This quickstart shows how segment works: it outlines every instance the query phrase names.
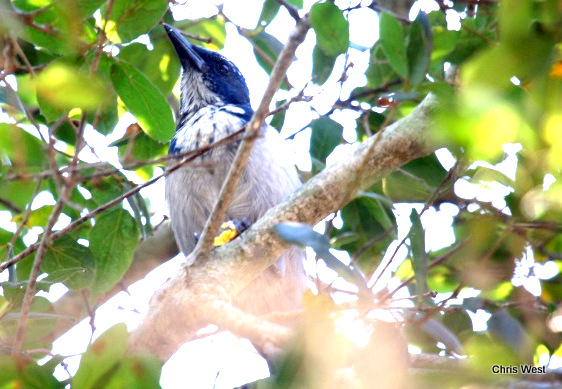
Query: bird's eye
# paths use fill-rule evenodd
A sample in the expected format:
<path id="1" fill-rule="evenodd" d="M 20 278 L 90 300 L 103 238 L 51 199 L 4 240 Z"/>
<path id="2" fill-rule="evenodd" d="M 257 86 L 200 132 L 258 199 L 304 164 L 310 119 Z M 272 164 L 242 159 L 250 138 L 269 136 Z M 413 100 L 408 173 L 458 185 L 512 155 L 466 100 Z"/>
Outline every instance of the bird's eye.
<path id="1" fill-rule="evenodd" d="M 222 65 L 221 65 L 219 69 L 220 73 L 225 74 L 227 74 L 228 73 L 230 69 L 229 69 L 228 65 L 224 64 Z"/>

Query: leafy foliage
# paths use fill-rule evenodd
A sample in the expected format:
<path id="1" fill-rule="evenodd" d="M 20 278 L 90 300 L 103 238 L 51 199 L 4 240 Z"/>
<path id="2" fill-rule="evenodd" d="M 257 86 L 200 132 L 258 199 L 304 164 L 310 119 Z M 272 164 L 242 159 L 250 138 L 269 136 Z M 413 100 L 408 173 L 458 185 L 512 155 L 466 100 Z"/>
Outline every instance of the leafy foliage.
<path id="1" fill-rule="evenodd" d="M 472 357 L 468 373 L 442 377 L 443 387 L 459 387 L 475 381 L 490 383 L 490 365 L 529 363 L 562 354 L 557 320 L 562 316 L 562 176 L 562 73 L 560 1 L 551 0 L 449 1 L 410 20 L 405 12 L 384 1 L 342 9 L 340 2 L 320 1 L 303 11 L 303 0 L 264 1 L 256 28 L 235 26 L 241 37 L 251 45 L 257 63 L 269 75 L 284 45 L 271 28 L 287 9 L 302 16 L 308 11 L 316 40 L 310 52 L 298 55 L 312 59 L 310 85 L 297 92 L 288 76 L 283 83 L 284 94 L 276 108 L 283 108 L 292 98 L 311 107 L 317 117 L 302 129 L 310 128 L 311 177 L 321 171 L 334 151 L 347 147 L 354 129 L 359 143 L 409 114 L 430 91 L 441 99 L 441 107 L 433 113 L 433 132 L 426 135 L 450 151 L 448 164 L 445 151 L 412 161 L 361 194 L 350 193 L 348 202 L 324 222 L 324 235 L 302 225 L 277 225 L 277 233 L 287 242 L 313 248 L 318 258 L 344 282 L 352 301 L 358 301 L 356 320 L 373 330 L 376 313 L 390 309 L 407 331 L 403 344 L 387 346 L 402 350 L 408 343 L 428 352 L 465 353 Z M 7 0 L 0 2 L 2 54 L 0 80 L 0 210 L 19 230 L 0 228 L 0 266 L 6 273 L 0 284 L 0 343 L 11 346 L 16 336 L 26 289 L 37 280 L 35 292 L 46 291 L 56 282 L 84 295 L 93 306 L 121 280 L 132 264 L 138 240 L 152 231 L 152 209 L 148 198 L 133 189 L 158 175 L 174 131 L 174 107 L 178 105 L 177 87 L 180 65 L 159 21 L 176 24 L 195 43 L 217 51 L 225 46 L 228 24 L 235 24 L 219 7 L 211 17 L 174 21 L 169 8 L 176 2 L 136 0 Z M 368 367 L 402 355 L 380 354 L 381 340 L 372 335 L 363 349 L 343 341 L 334 324 L 346 314 L 337 304 L 338 289 L 335 280 L 325 281 L 316 273 L 317 295 L 306 296 L 305 344 L 329 351 L 319 356 L 305 346 L 288 355 L 271 387 L 313 387 L 345 358 L 352 360 L 364 385 L 374 378 Z M 89 346 L 72 381 L 72 387 L 157 387 L 161 365 L 152 358 L 126 355 L 126 328 L 117 325 Z M 54 368 L 65 359 L 59 356 L 39 367 L 38 356 L 24 353 L 30 349 L 52 349 L 52 332 L 67 318 L 58 314 L 54 303 L 35 295 L 22 348 L 27 363 L 0 357 L 0 387 L 61 388 L 67 384 L 54 378 Z M 369 48 L 353 43 L 353 12 L 377 10 L 379 39 Z M 117 168 L 104 160 L 94 164 L 87 156 L 89 136 L 114 140 L 121 165 Z M 327 90 L 333 97 L 330 110 L 317 109 L 314 92 Z M 362 87 L 352 83 L 358 68 L 351 58 L 368 58 Z M 276 114 L 271 123 L 279 129 L 290 126 L 291 107 Z M 38 280 L 31 275 L 41 239 L 47 237 Z M 490 314 L 484 331 L 476 332 L 471 316 L 479 310 Z M 381 337 L 401 337 L 399 331 L 383 328 Z M 455 241 L 435 245 L 450 229 Z M 395 314 L 400 295 L 412 301 Z M 399 363 L 379 371 L 399 373 L 404 367 Z M 294 368 L 313 360 L 316 365 L 309 369 Z M 34 202 L 40 195 L 56 203 Z M 352 122 L 338 119 L 340 113 L 349 114 Z M 435 383 L 424 378 L 411 386 Z M 546 268 L 555 269 L 546 277 L 540 273 Z M 349 266 L 337 258 L 348 256 Z"/>

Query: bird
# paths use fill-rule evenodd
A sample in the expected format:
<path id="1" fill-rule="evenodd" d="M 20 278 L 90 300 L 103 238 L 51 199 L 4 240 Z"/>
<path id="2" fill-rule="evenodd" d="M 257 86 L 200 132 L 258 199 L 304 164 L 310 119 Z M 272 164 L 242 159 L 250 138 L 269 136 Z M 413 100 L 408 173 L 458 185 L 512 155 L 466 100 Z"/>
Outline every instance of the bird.
<path id="1" fill-rule="evenodd" d="M 162 24 L 180 60 L 182 71 L 180 82 L 180 102 L 175 134 L 169 145 L 169 154 L 185 153 L 213 144 L 242 128 L 251 119 L 253 112 L 250 102 L 249 91 L 243 75 L 235 65 L 221 54 L 191 43 L 174 26 Z M 168 206 L 171 225 L 180 250 L 187 257 L 197 244 L 197 235 L 202 232 L 207 219 L 213 208 L 236 152 L 239 143 L 233 142 L 210 149 L 193 161 L 195 165 L 188 164 L 173 172 L 166 178 L 165 195 Z M 285 149 L 284 141 L 274 128 L 265 123 L 260 130 L 260 135 L 254 144 L 243 173 L 226 212 L 225 220 L 245 220 L 252 224 L 269 209 L 283 200 L 301 185 L 295 166 L 288 157 L 290 153 Z M 303 263 L 304 253 L 302 249 L 293 247 L 284 252 L 275 262 L 233 299 L 234 305 L 247 312 L 256 315 L 295 310 L 301 306 L 302 295 L 306 289 L 306 277 Z"/>

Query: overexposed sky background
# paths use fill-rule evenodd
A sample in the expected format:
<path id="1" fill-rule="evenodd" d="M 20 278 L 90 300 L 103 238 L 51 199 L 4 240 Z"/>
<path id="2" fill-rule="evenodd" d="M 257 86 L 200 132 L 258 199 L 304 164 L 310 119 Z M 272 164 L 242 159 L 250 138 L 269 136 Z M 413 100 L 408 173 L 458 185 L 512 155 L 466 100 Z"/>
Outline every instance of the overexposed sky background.
<path id="1" fill-rule="evenodd" d="M 259 357 L 248 342 L 225 333 L 185 344 L 164 366 L 161 383 L 165 389 L 192 387 L 205 388 L 229 388 L 267 376 L 268 370 L 265 361 Z M 349 12 L 350 38 L 354 48 L 349 50 L 349 59 L 354 65 L 342 88 L 337 81 L 342 73 L 344 64 L 343 55 L 338 58 L 332 76 L 323 86 L 309 85 L 304 92 L 315 97 L 312 101 L 293 104 L 287 113 L 281 135 L 289 136 L 329 110 L 340 95 L 345 100 L 353 89 L 366 83 L 364 72 L 368 66 L 369 50 L 378 38 L 378 16 L 373 10 L 362 8 Z M 151 295 L 184 261 L 180 255 L 130 287 L 130 294 L 120 293 L 96 311 L 94 339 L 111 326 L 119 322 L 126 322 L 130 331 L 138 324 L 147 308 Z M 268 81 L 268 75 L 256 62 L 251 45 L 232 24 L 227 24 L 227 37 L 225 47 L 221 52 L 237 65 L 246 78 L 254 108 L 259 103 Z M 451 245 L 455 240 L 451 224 L 459 208 L 450 204 L 443 204 L 437 209 L 431 208 L 422 215 L 422 222 L 426 230 L 426 246 L 428 250 L 436 250 Z M 308 84 L 312 68 L 311 51 L 316 41 L 312 29 L 296 54 L 297 58 L 289 70 L 288 78 L 296 90 L 278 93 L 278 99 L 292 97 Z M 101 159 L 120 167 L 116 148 L 106 148 L 110 143 L 122 137 L 128 125 L 136 121 L 130 114 L 125 114 L 114 132 L 106 137 L 90 129 L 86 131 L 87 140 Z M 525 287 L 535 295 L 540 294 L 540 284 L 537 277 L 551 278 L 557 270 L 546 264 L 537 267 L 530 252 L 521 260 L 514 281 L 515 285 Z M 461 197 L 474 198 L 491 203 L 500 210 L 506 206 L 503 197 L 511 189 L 502 185 L 477 185 L 461 179 L 454 188 Z M 72 355 L 84 352 L 90 338 L 91 329 L 87 318 L 54 343 L 53 354 Z M 223 12 L 240 27 L 254 29 L 260 16 L 262 0 L 247 0 L 243 2 L 226 1 Z M 344 126 L 344 137 L 348 144 L 338 146 L 328 160 L 328 164 L 336 162 L 354 148 L 357 113 L 349 110 L 335 112 L 331 117 Z M 215 15 L 217 1 L 191 0 L 184 5 L 174 6 L 173 11 L 175 19 L 194 19 Z M 310 129 L 306 129 L 288 142 L 293 154 L 286 157 L 293 159 L 300 170 L 310 170 L 311 164 L 309 153 Z M 400 240 L 407 235 L 410 228 L 409 216 L 413 206 L 419 211 L 423 206 L 405 204 L 394 207 L 398 223 L 398 239 L 391 245 L 383 261 L 388 261 Z M 153 222 L 158 223 L 167 212 L 164 197 L 163 180 L 140 192 L 150 199 L 151 210 L 155 213 Z M 282 41 L 286 41 L 294 22 L 282 6 L 279 14 L 265 30 Z M 495 168 L 514 179 L 519 145 L 505 145 L 507 159 Z M 400 283 L 389 276 L 407 254 L 407 249 L 402 247 L 392 265 L 375 288 L 394 287 Z M 360 345 L 367 333 L 362 333 L 351 316 L 349 320 L 343 322 L 341 330 Z M 306 263 L 308 272 L 319 273 L 324 278 L 336 277 L 334 272 L 311 260 Z M 16 226 L 8 212 L 0 211 L 0 227 L 15 232 Z M 413 8 L 412 17 L 421 6 L 426 13 L 439 8 L 433 0 L 422 0 Z M 33 209 L 55 202 L 53 196 L 44 191 L 33 203 Z M 447 169 L 455 163 L 452 155 L 445 150 L 440 150 L 437 155 Z M 46 296 L 53 301 L 62 295 L 67 288 L 56 284 Z M 36 227 L 23 239 L 27 245 L 36 241 L 42 230 Z M 479 329 L 485 329 L 486 312 L 476 313 L 475 323 Z M 86 150 L 79 156 L 85 161 L 98 162 L 97 156 Z M 78 368 L 79 356 L 67 359 L 72 374 Z M 452 29 L 458 28 L 458 15 L 449 15 L 448 20 Z M 356 5 L 357 1 L 335 1 L 342 8 Z M 345 252 L 334 252 L 344 262 L 350 262 Z M 61 379 L 68 378 L 67 373 L 61 368 L 56 372 Z M 56 226 L 61 228 L 70 221 L 63 217 Z M 135 182 L 142 182 L 134 173 L 126 173 Z M 309 10 L 314 1 L 306 0 L 304 10 Z M 6 115 L 0 114 L 0 121 L 10 120 Z M 529 277 L 529 270 L 535 267 L 535 276 Z M 0 280 L 7 279 L 7 271 L 0 275 Z M 319 223 L 317 230 L 322 232 L 323 224 Z M 147 42 L 147 37 L 141 37 L 140 41 Z M 15 84 L 13 79 L 7 78 L 8 82 Z"/>

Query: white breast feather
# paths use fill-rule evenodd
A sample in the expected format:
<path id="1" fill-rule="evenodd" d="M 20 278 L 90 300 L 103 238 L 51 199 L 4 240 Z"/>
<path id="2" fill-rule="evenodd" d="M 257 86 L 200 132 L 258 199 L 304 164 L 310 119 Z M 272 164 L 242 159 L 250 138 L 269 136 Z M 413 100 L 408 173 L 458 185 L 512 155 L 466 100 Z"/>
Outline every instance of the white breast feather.
<path id="1" fill-rule="evenodd" d="M 194 161 L 195 165 L 187 165 L 172 173 L 166 180 L 166 197 L 169 207 L 171 222 L 179 247 L 186 256 L 192 251 L 196 243 L 195 234 L 201 233 L 207 218 L 213 207 L 233 159 L 236 147 L 230 143 L 212 150 Z M 254 222 L 270 208 L 280 202 L 301 185 L 289 154 L 285 148 L 284 142 L 275 129 L 264 124 L 263 136 L 255 142 L 243 174 L 227 211 L 226 219 L 247 218 L 250 223 Z M 305 277 L 302 265 L 303 252 L 298 249 L 289 249 L 277 262 L 275 268 L 270 268 L 248 287 L 247 291 L 240 295 L 237 304 L 253 312 L 262 314 L 276 310 L 286 310 L 295 308 L 299 305 L 301 293 L 305 287 Z M 187 121 L 175 135 L 175 147 L 181 152 L 195 149 L 216 141 L 241 128 L 244 124 L 244 120 L 234 114 L 240 114 L 244 112 L 241 108 L 233 106 L 212 107 L 208 106 L 201 109 Z"/>

